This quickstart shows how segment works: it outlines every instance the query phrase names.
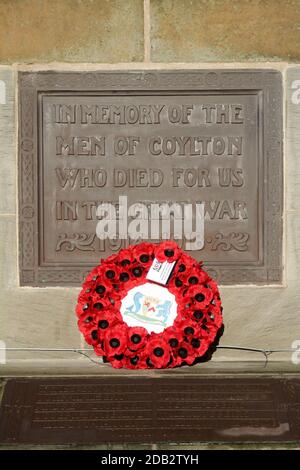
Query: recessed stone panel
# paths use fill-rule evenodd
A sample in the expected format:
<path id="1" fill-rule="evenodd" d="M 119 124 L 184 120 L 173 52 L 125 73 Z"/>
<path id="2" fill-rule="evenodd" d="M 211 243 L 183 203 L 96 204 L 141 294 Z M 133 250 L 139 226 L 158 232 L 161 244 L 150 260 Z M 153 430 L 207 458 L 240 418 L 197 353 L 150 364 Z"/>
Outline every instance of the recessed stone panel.
<path id="1" fill-rule="evenodd" d="M 85 275 L 100 259 L 135 241 L 129 238 L 119 239 L 120 227 L 116 223 L 116 239 L 99 240 L 95 230 L 101 218 L 96 208 L 103 203 L 111 203 L 120 221 L 122 206 L 121 197 L 127 196 L 127 209 L 138 201 L 141 205 L 127 218 L 128 225 L 137 218 L 154 220 L 153 204 L 162 211 L 176 207 L 179 214 L 177 228 L 165 226 L 166 216 L 159 213 L 158 235 L 150 223 L 141 222 L 144 238 L 156 241 L 166 236 L 166 231 L 196 258 L 205 262 L 206 269 L 223 284 L 253 283 L 258 284 L 280 283 L 282 278 L 282 89 L 280 73 L 272 70 L 207 70 L 203 71 L 95 72 L 81 73 L 45 72 L 20 74 L 19 213 L 20 285 L 80 285 Z M 185 210 L 191 210 L 192 231 L 197 230 L 196 206 L 201 204 L 204 210 L 204 246 L 195 250 L 189 241 L 189 230 L 185 223 Z"/>

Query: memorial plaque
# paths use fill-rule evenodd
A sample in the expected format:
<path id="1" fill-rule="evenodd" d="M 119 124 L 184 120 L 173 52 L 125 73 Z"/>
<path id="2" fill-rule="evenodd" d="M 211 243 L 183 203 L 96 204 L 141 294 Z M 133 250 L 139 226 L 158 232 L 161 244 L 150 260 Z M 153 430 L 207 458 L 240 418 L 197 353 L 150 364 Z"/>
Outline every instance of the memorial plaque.
<path id="1" fill-rule="evenodd" d="M 269 442 L 296 443 L 300 438 L 300 380 L 294 375 L 282 377 L 244 377 L 239 374 L 234 377 L 193 375 L 182 370 L 180 376 L 165 375 L 159 370 L 156 377 L 142 376 L 104 376 L 97 378 L 48 378 L 32 379 L 28 378 L 10 379 L 6 385 L 0 409 L 0 444 L 68 444 L 141 443 L 228 442 L 265 443 Z"/>
<path id="2" fill-rule="evenodd" d="M 279 284 L 282 279 L 282 95 L 281 73 L 271 70 L 204 70 L 194 71 L 70 72 L 20 73 L 19 156 L 19 228 L 20 284 L 36 286 L 59 285 L 80 285 L 88 271 L 103 258 L 136 241 L 173 238 L 194 257 L 204 261 L 206 270 L 222 284 Z M 204 219 L 204 244 L 193 243 L 192 235 L 201 230 L 200 213 Z M 109 238 L 99 239 L 100 230 L 111 230 Z"/>

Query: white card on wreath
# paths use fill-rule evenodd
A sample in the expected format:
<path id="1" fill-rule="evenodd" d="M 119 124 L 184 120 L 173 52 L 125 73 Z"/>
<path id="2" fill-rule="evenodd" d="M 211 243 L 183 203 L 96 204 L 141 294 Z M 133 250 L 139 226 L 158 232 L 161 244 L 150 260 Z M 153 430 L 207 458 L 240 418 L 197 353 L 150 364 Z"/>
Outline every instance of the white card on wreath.
<path id="1" fill-rule="evenodd" d="M 151 281 L 164 285 L 166 285 L 169 279 L 173 269 L 176 263 L 176 261 L 172 262 L 171 263 L 167 261 L 163 262 L 159 262 L 155 257 L 153 261 L 153 262 L 147 274 L 146 278 Z"/>

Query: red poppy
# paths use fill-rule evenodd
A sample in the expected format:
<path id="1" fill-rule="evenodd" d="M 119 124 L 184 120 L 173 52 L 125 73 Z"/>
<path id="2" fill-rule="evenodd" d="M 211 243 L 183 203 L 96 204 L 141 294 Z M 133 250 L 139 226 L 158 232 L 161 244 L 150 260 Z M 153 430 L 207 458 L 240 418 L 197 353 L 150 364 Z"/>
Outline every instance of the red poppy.
<path id="1" fill-rule="evenodd" d="M 180 343 L 181 343 L 183 338 L 181 332 L 179 332 L 178 328 L 173 325 L 173 326 L 166 328 L 162 334 L 162 337 L 165 342 L 168 343 L 172 351 L 177 348 Z"/>
<path id="2" fill-rule="evenodd" d="M 188 288 L 184 286 L 183 288 L 175 290 L 176 289 L 172 289 L 172 291 L 171 291 L 175 297 L 175 299 L 177 303 L 177 310 L 179 313 L 180 309 L 185 308 L 189 301 L 189 300 L 186 296 L 186 295 Z"/>
<path id="3" fill-rule="evenodd" d="M 89 335 L 90 334 L 92 330 L 97 329 L 97 323 L 94 315 L 93 314 L 92 316 L 90 312 L 87 312 L 87 313 L 81 316 L 77 322 L 79 330 L 85 335 Z"/>
<path id="4" fill-rule="evenodd" d="M 132 263 L 130 267 L 130 282 L 132 287 L 136 285 L 139 285 L 145 282 L 146 277 L 148 270 L 148 269 L 136 261 L 137 262 Z"/>
<path id="5" fill-rule="evenodd" d="M 94 347 L 100 342 L 97 325 L 93 323 L 94 324 L 89 325 L 89 327 L 83 332 L 85 339 L 86 342 Z"/>
<path id="6" fill-rule="evenodd" d="M 106 280 L 103 274 L 102 275 L 98 277 L 95 283 L 93 292 L 94 291 L 99 297 L 102 297 L 108 295 L 109 292 L 113 290 L 113 287 L 111 282 L 107 279 Z"/>
<path id="7" fill-rule="evenodd" d="M 114 283 L 110 283 L 109 289 L 108 287 L 103 295 L 99 294 L 99 287 L 102 289 L 104 286 L 104 282 L 100 282 L 100 286 L 96 289 L 93 295 L 93 302 L 109 302 L 109 299 L 113 298 L 117 299 L 123 296 L 123 285 L 120 284 L 119 279 L 116 279 Z"/>
<path id="8" fill-rule="evenodd" d="M 89 304 L 89 310 L 92 314 L 96 314 L 100 312 L 101 311 L 108 310 L 112 308 L 112 305 L 110 301 L 109 297 L 105 297 L 101 298 L 96 294 L 94 294 L 90 302 L 88 302 Z"/>
<path id="9" fill-rule="evenodd" d="M 141 327 L 130 327 L 127 329 L 128 339 L 128 347 L 130 351 L 137 351 L 144 348 L 148 338 L 149 334 L 148 332 L 145 328 Z"/>
<path id="10" fill-rule="evenodd" d="M 122 266 L 123 267 L 127 266 L 134 260 L 133 251 L 130 246 L 126 249 L 121 249 L 118 255 L 118 264 Z"/>
<path id="11" fill-rule="evenodd" d="M 110 357 L 106 357 L 114 368 L 119 369 L 123 368 L 125 363 L 124 354 L 119 354 L 121 355 L 114 355 Z"/>
<path id="12" fill-rule="evenodd" d="M 118 279 L 120 271 L 120 267 L 115 263 L 103 263 L 103 264 L 99 266 L 98 272 L 99 278 L 100 276 L 100 281 L 104 281 L 107 283 L 112 284 Z"/>
<path id="13" fill-rule="evenodd" d="M 119 276 L 118 280 L 119 284 L 123 284 L 126 289 L 126 286 L 129 279 L 130 281 L 131 275 L 131 263 L 130 265 L 120 266 L 119 272 Z"/>
<path id="14" fill-rule="evenodd" d="M 143 350 L 139 352 L 139 356 L 138 367 L 140 369 L 147 369 L 151 368 L 150 364 L 149 363 L 149 359 L 146 353 L 146 348 L 143 349 Z"/>
<path id="15" fill-rule="evenodd" d="M 206 322 L 208 323 L 203 323 L 200 328 L 200 337 L 206 339 L 206 341 L 210 344 L 213 342 L 216 336 L 218 329 L 216 325 L 212 323 Z"/>
<path id="16" fill-rule="evenodd" d="M 95 287 L 96 283 L 96 281 L 91 281 L 85 281 L 82 286 L 82 290 L 80 295 L 85 295 L 87 296 L 92 293 Z"/>
<path id="17" fill-rule="evenodd" d="M 209 278 L 208 277 L 207 273 L 199 269 L 192 267 L 186 274 L 186 285 L 191 286 L 205 284 Z"/>
<path id="18" fill-rule="evenodd" d="M 145 354 L 145 350 L 144 349 L 140 351 L 131 351 L 129 350 L 124 359 L 124 367 L 128 368 L 129 369 L 145 369 L 149 368 L 149 366 L 147 362 L 147 358 Z"/>
<path id="19" fill-rule="evenodd" d="M 78 317 L 80 317 L 83 315 L 84 315 L 90 311 L 91 302 L 88 300 L 87 300 L 85 296 L 81 296 L 81 294 L 78 299 L 78 302 L 75 310 Z"/>
<path id="20" fill-rule="evenodd" d="M 152 256 L 154 251 L 152 243 L 148 243 L 144 242 L 137 245 L 134 245 L 132 249 L 133 255 L 136 261 L 140 263 L 144 266 L 149 266 L 152 264 L 153 260 L 153 256 Z"/>
<path id="21" fill-rule="evenodd" d="M 192 306 L 190 309 L 190 319 L 191 317 L 193 321 L 199 325 L 201 325 L 205 320 L 206 322 L 208 309 L 207 307 L 203 308 L 200 308 L 196 305 L 192 305 Z"/>
<path id="22" fill-rule="evenodd" d="M 182 253 L 175 266 L 174 271 L 174 275 L 178 275 L 176 274 L 179 273 L 182 275 L 187 272 L 191 270 L 193 267 L 197 267 L 197 261 L 190 256 L 183 252 Z"/>
<path id="23" fill-rule="evenodd" d="M 124 352 L 127 347 L 127 326 L 123 323 L 119 324 L 110 328 L 109 328 L 105 334 L 104 341 L 105 350 L 108 356 L 120 355 Z"/>
<path id="24" fill-rule="evenodd" d="M 183 290 L 188 286 L 188 277 L 185 273 L 181 273 L 177 272 L 177 273 L 172 274 L 170 279 L 169 280 L 168 285 L 168 289 L 175 295 L 182 295 Z"/>
<path id="25" fill-rule="evenodd" d="M 175 242 L 171 241 L 167 241 L 159 244 L 155 249 L 154 253 L 156 258 L 159 262 L 163 262 L 167 261 L 170 263 L 176 261 L 177 261 L 181 254 L 181 252 L 178 246 Z"/>
<path id="26" fill-rule="evenodd" d="M 123 320 L 119 310 L 115 309 L 112 309 L 108 310 L 103 310 L 98 312 L 95 316 L 95 321 L 99 330 L 99 333 L 101 333 L 101 336 L 104 336 L 108 330 L 110 328 L 116 325 L 117 324 L 122 324 Z"/>
<path id="27" fill-rule="evenodd" d="M 220 307 L 215 305 L 210 305 L 208 309 L 208 313 L 207 314 L 209 318 L 209 321 L 213 323 L 219 328 L 222 326 L 223 322 Z"/>
<path id="28" fill-rule="evenodd" d="M 195 305 L 197 305 L 197 308 L 204 308 L 209 305 L 213 297 L 212 291 L 210 289 L 200 285 L 199 286 L 195 285 L 188 289 L 187 295 L 191 298 L 193 299 Z"/>
<path id="29" fill-rule="evenodd" d="M 167 366 L 170 361 L 171 357 L 170 352 L 170 348 L 169 344 L 160 337 L 152 336 L 152 337 L 147 344 L 145 349 L 145 353 L 147 357 L 148 363 L 150 367 L 161 368 L 167 367 Z"/>
<path id="30" fill-rule="evenodd" d="M 196 358 L 196 351 L 188 342 L 184 341 L 182 341 L 174 352 L 174 365 L 178 366 L 183 364 L 187 364 L 189 365 L 193 364 Z"/>
<path id="31" fill-rule="evenodd" d="M 193 301 L 189 298 L 185 298 L 187 299 L 178 299 L 177 302 L 177 316 L 176 320 L 177 322 L 188 318 L 192 318 L 193 305 Z"/>
<path id="32" fill-rule="evenodd" d="M 175 322 L 176 328 L 180 334 L 182 338 L 189 338 L 194 336 L 198 334 L 199 332 L 199 325 L 191 318 L 186 318 L 186 319 L 179 321 L 176 318 Z"/>
<path id="33" fill-rule="evenodd" d="M 201 337 L 196 335 L 194 336 L 189 337 L 188 341 L 194 352 L 195 357 L 201 357 L 206 353 L 209 344 L 206 339 L 202 338 L 199 338 Z"/>

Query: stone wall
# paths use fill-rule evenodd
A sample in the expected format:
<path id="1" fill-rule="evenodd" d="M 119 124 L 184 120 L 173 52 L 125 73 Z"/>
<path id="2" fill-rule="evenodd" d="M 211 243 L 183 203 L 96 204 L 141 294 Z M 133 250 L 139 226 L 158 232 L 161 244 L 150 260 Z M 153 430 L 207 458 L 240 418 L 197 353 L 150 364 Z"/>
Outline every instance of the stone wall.
<path id="1" fill-rule="evenodd" d="M 22 70 L 120 70 L 142 69 L 267 68 L 277 69 L 282 73 L 285 93 L 284 114 L 285 130 L 284 152 L 285 168 L 284 246 L 284 285 L 275 287 L 220 287 L 224 305 L 225 332 L 221 344 L 249 347 L 289 349 L 295 340 L 300 340 L 300 267 L 300 149 L 300 64 L 299 42 L 300 38 L 300 20 L 299 1 L 293 0 L 125 0 L 0 0 L 0 190 L 0 339 L 9 347 L 24 347 L 79 348 L 84 346 L 77 329 L 74 308 L 79 288 L 39 288 L 19 287 L 18 271 L 17 206 L 17 71 Z M 90 363 L 71 353 L 57 352 L 39 353 L 9 352 L 7 365 L 0 369 L 9 374 L 18 369 L 24 373 L 31 371 L 90 371 Z M 259 354 L 219 350 L 212 361 L 219 365 L 223 361 L 260 360 Z M 271 360 L 291 361 L 291 352 L 282 353 L 272 356 Z"/>

